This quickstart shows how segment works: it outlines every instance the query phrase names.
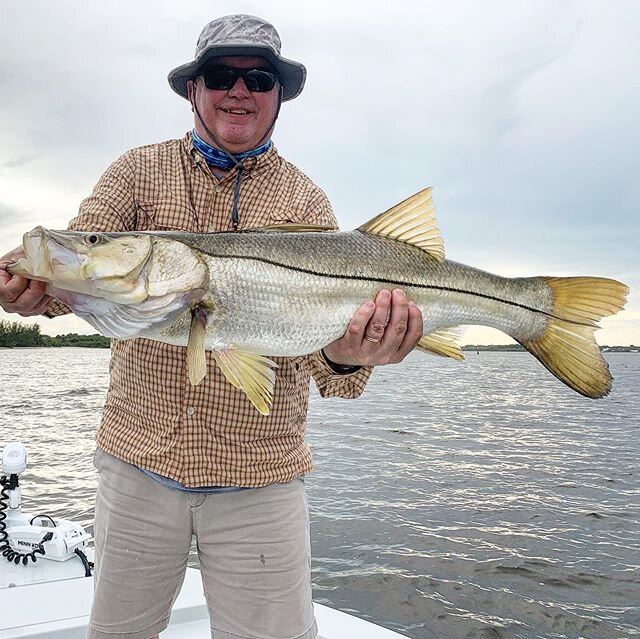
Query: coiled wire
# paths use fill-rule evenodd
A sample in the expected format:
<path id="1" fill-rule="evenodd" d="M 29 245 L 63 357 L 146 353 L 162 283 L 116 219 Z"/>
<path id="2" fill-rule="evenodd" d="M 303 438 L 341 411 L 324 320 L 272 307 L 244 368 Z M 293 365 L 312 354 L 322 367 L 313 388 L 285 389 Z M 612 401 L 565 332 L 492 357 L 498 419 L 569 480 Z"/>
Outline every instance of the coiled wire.
<path id="1" fill-rule="evenodd" d="M 14 550 L 10 545 L 5 521 L 7 517 L 6 510 L 8 509 L 9 493 L 11 487 L 11 480 L 4 476 L 0 478 L 1 489 L 0 490 L 0 554 L 10 562 L 12 561 L 16 564 L 19 564 L 21 560 L 25 566 L 30 558 L 35 563 L 37 559 L 37 555 L 44 555 L 45 552 L 41 542 L 32 552 L 24 553 Z M 17 485 L 17 476 L 16 478 L 16 487 Z"/>

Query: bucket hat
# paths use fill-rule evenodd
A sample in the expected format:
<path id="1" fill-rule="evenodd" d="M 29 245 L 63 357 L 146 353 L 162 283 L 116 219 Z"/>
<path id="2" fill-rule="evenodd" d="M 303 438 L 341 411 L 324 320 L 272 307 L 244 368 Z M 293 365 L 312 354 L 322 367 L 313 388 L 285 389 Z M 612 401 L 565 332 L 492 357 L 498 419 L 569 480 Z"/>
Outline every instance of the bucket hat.
<path id="1" fill-rule="evenodd" d="M 281 40 L 274 26 L 262 19 L 254 16 L 242 14 L 235 14 L 216 19 L 206 25 L 199 36 L 193 61 L 176 67 L 168 74 L 168 81 L 172 89 L 184 98 L 188 98 L 187 83 L 198 75 L 200 68 L 214 57 L 242 55 L 263 57 L 272 65 L 278 74 L 279 80 L 283 88 L 282 100 L 286 101 L 297 97 L 302 91 L 306 77 L 306 69 L 303 64 L 285 58 L 280 55 Z"/>

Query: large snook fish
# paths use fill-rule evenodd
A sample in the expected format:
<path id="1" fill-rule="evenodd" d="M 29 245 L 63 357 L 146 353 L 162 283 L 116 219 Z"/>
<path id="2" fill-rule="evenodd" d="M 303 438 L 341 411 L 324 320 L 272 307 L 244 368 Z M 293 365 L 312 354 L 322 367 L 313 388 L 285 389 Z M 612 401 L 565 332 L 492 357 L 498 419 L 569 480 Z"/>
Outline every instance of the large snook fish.
<path id="1" fill-rule="evenodd" d="M 519 342 L 558 378 L 582 395 L 596 399 L 610 393 L 611 376 L 593 336 L 599 319 L 622 310 L 629 288 L 614 280 L 592 277 L 552 277 L 504 278 L 445 259 L 443 243 L 436 222 L 430 189 L 425 189 L 351 232 L 328 232 L 318 227 L 291 226 L 249 231 L 202 234 L 175 232 L 84 233 L 37 228 L 23 236 L 25 256 L 9 268 L 10 272 L 49 283 L 48 293 L 62 301 L 103 335 L 121 339 L 144 337 L 186 347 L 190 383 L 198 384 L 206 373 L 205 349 L 210 349 L 229 382 L 244 391 L 259 411 L 268 415 L 275 377 L 270 356 L 297 356 L 312 353 L 342 336 L 356 308 L 383 288 L 400 288 L 420 307 L 424 318 L 424 336 L 417 348 L 461 360 L 462 355 L 450 327 L 469 324 L 495 327 Z"/>

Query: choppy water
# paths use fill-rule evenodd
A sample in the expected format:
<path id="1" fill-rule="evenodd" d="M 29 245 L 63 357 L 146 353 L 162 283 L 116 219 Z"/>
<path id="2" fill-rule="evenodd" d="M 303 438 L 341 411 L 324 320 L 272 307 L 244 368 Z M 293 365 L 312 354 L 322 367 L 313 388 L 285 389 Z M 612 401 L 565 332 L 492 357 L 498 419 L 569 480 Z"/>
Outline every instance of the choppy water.
<path id="1" fill-rule="evenodd" d="M 402 365 L 377 369 L 363 397 L 356 401 L 311 399 L 309 438 L 317 468 L 307 479 L 312 521 L 314 599 L 354 613 L 418 639 L 531 638 L 621 639 L 640 636 L 640 354 L 607 354 L 616 381 L 610 397 L 594 402 L 573 394 L 525 353 L 470 353 L 462 364 L 415 354 Z M 0 441 L 23 440 L 29 451 L 29 468 L 22 479 L 25 511 L 71 516 L 91 529 L 96 478 L 91 462 L 94 433 L 107 385 L 108 352 L 83 349 L 0 350 Z"/>

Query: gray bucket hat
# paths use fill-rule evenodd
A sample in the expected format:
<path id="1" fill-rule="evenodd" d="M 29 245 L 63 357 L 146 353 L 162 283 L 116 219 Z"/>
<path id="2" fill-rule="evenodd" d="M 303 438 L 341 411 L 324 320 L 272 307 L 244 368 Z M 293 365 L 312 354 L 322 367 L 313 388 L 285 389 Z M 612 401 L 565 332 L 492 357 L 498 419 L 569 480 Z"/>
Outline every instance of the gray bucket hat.
<path id="1" fill-rule="evenodd" d="M 184 98 L 188 98 L 187 82 L 197 76 L 200 68 L 208 61 L 215 57 L 239 55 L 260 56 L 266 59 L 276 70 L 283 88 L 282 101 L 292 100 L 302 92 L 306 77 L 306 68 L 300 63 L 284 58 L 280 55 L 281 45 L 280 38 L 274 26 L 259 17 L 241 14 L 236 14 L 219 18 L 206 25 L 200 35 L 197 42 L 194 61 L 178 66 L 169 73 L 168 80 L 173 90 Z"/>

